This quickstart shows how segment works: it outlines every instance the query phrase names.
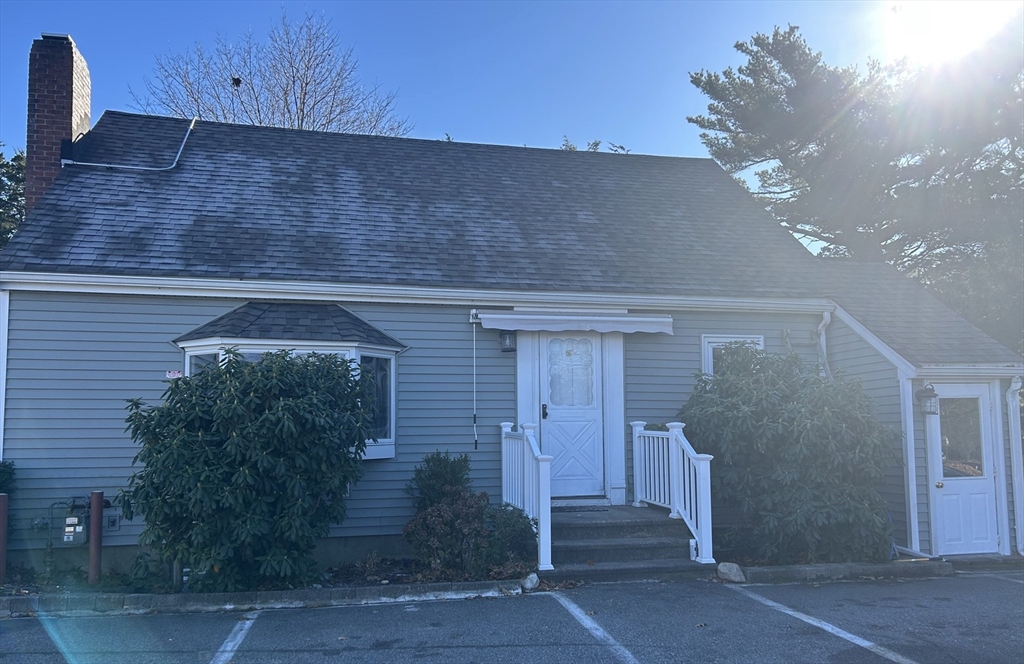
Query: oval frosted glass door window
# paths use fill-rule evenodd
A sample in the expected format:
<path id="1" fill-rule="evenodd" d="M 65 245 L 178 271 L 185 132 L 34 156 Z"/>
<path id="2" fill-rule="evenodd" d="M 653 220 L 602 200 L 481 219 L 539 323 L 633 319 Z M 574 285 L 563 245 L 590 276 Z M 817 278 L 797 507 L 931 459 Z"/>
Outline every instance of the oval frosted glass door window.
<path id="1" fill-rule="evenodd" d="M 981 423 L 980 400 L 976 398 L 941 398 L 939 407 L 943 478 L 980 477 L 986 474 L 983 457 L 983 443 Z"/>

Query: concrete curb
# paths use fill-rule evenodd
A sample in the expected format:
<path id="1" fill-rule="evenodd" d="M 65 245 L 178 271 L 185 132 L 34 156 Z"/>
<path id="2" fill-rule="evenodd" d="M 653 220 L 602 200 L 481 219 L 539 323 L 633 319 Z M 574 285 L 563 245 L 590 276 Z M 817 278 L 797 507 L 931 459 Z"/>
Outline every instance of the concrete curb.
<path id="1" fill-rule="evenodd" d="M 746 583 L 759 584 L 806 582 L 819 582 L 889 578 L 921 578 L 955 575 L 954 565 L 945 561 L 917 561 L 901 563 L 835 563 L 762 567 L 741 567 Z M 724 578 L 720 571 L 719 576 L 722 580 L 731 580 Z"/>
<path id="2" fill-rule="evenodd" d="M 50 594 L 0 597 L 0 619 L 37 616 L 70 617 L 133 615 L 160 613 L 191 613 L 256 610 L 260 609 L 337 606 L 480 597 L 493 597 L 520 594 L 524 591 L 520 580 L 503 581 L 430 583 L 426 584 L 397 584 L 363 587 L 347 587 L 226 593 L 132 594 L 102 593 Z"/>

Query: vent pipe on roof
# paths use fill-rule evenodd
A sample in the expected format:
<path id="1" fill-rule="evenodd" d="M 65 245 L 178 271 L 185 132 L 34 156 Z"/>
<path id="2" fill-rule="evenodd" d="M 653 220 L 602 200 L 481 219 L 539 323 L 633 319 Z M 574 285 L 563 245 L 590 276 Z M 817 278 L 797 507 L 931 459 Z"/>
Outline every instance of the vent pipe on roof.
<path id="1" fill-rule="evenodd" d="M 169 166 L 163 167 L 146 167 L 107 163 L 87 162 L 83 162 L 62 158 L 60 162 L 63 165 L 74 164 L 72 165 L 103 167 L 108 168 L 115 169 L 139 171 L 167 171 L 176 167 L 188 139 L 193 130 L 198 118 L 194 117 L 190 123 L 173 161 Z"/>

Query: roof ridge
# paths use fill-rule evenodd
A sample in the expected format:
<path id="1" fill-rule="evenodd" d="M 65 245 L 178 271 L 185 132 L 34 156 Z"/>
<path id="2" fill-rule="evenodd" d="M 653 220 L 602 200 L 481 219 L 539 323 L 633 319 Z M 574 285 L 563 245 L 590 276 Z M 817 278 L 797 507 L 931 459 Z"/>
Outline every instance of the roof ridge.
<path id="1" fill-rule="evenodd" d="M 311 135 L 358 138 L 374 140 L 412 142 L 430 144 L 441 143 L 450 146 L 460 146 L 473 148 L 495 148 L 511 150 L 520 150 L 571 155 L 590 155 L 582 158 L 597 158 L 606 159 L 614 157 L 634 159 L 654 160 L 689 161 L 718 165 L 711 157 L 648 154 L 644 153 L 626 153 L 598 152 L 586 150 L 564 150 L 560 148 L 464 141 L 446 141 L 442 139 L 435 139 L 405 136 L 390 136 L 349 132 L 337 132 L 232 122 L 215 121 L 199 118 L 196 126 L 207 125 L 228 128 L 237 128 L 248 131 L 284 132 L 302 135 Z M 98 124 L 108 115 L 149 120 L 166 120 L 184 122 L 190 122 L 191 118 L 139 113 L 108 109 L 103 112 Z"/>

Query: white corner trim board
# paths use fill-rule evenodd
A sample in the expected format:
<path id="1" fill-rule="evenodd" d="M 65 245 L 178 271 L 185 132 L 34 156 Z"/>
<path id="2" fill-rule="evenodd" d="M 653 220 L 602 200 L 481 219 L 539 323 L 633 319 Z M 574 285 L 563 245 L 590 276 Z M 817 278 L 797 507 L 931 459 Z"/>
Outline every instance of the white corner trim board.
<path id="1" fill-rule="evenodd" d="M 1019 394 L 1022 387 L 1022 377 L 1018 375 L 1013 378 L 1005 396 L 1012 469 L 1011 476 L 1013 490 L 1015 523 L 1016 545 L 1018 554 L 1024 553 L 1024 462 L 1020 443 L 1021 437 L 1021 426 Z"/>
<path id="2" fill-rule="evenodd" d="M 916 459 L 915 448 L 913 398 L 914 393 L 912 379 L 901 370 L 897 369 L 900 393 L 901 415 L 901 426 L 904 438 L 904 457 L 905 477 L 904 477 L 908 524 L 907 523 L 909 549 L 920 550 L 920 530 L 919 523 L 918 490 L 916 479 Z"/>

